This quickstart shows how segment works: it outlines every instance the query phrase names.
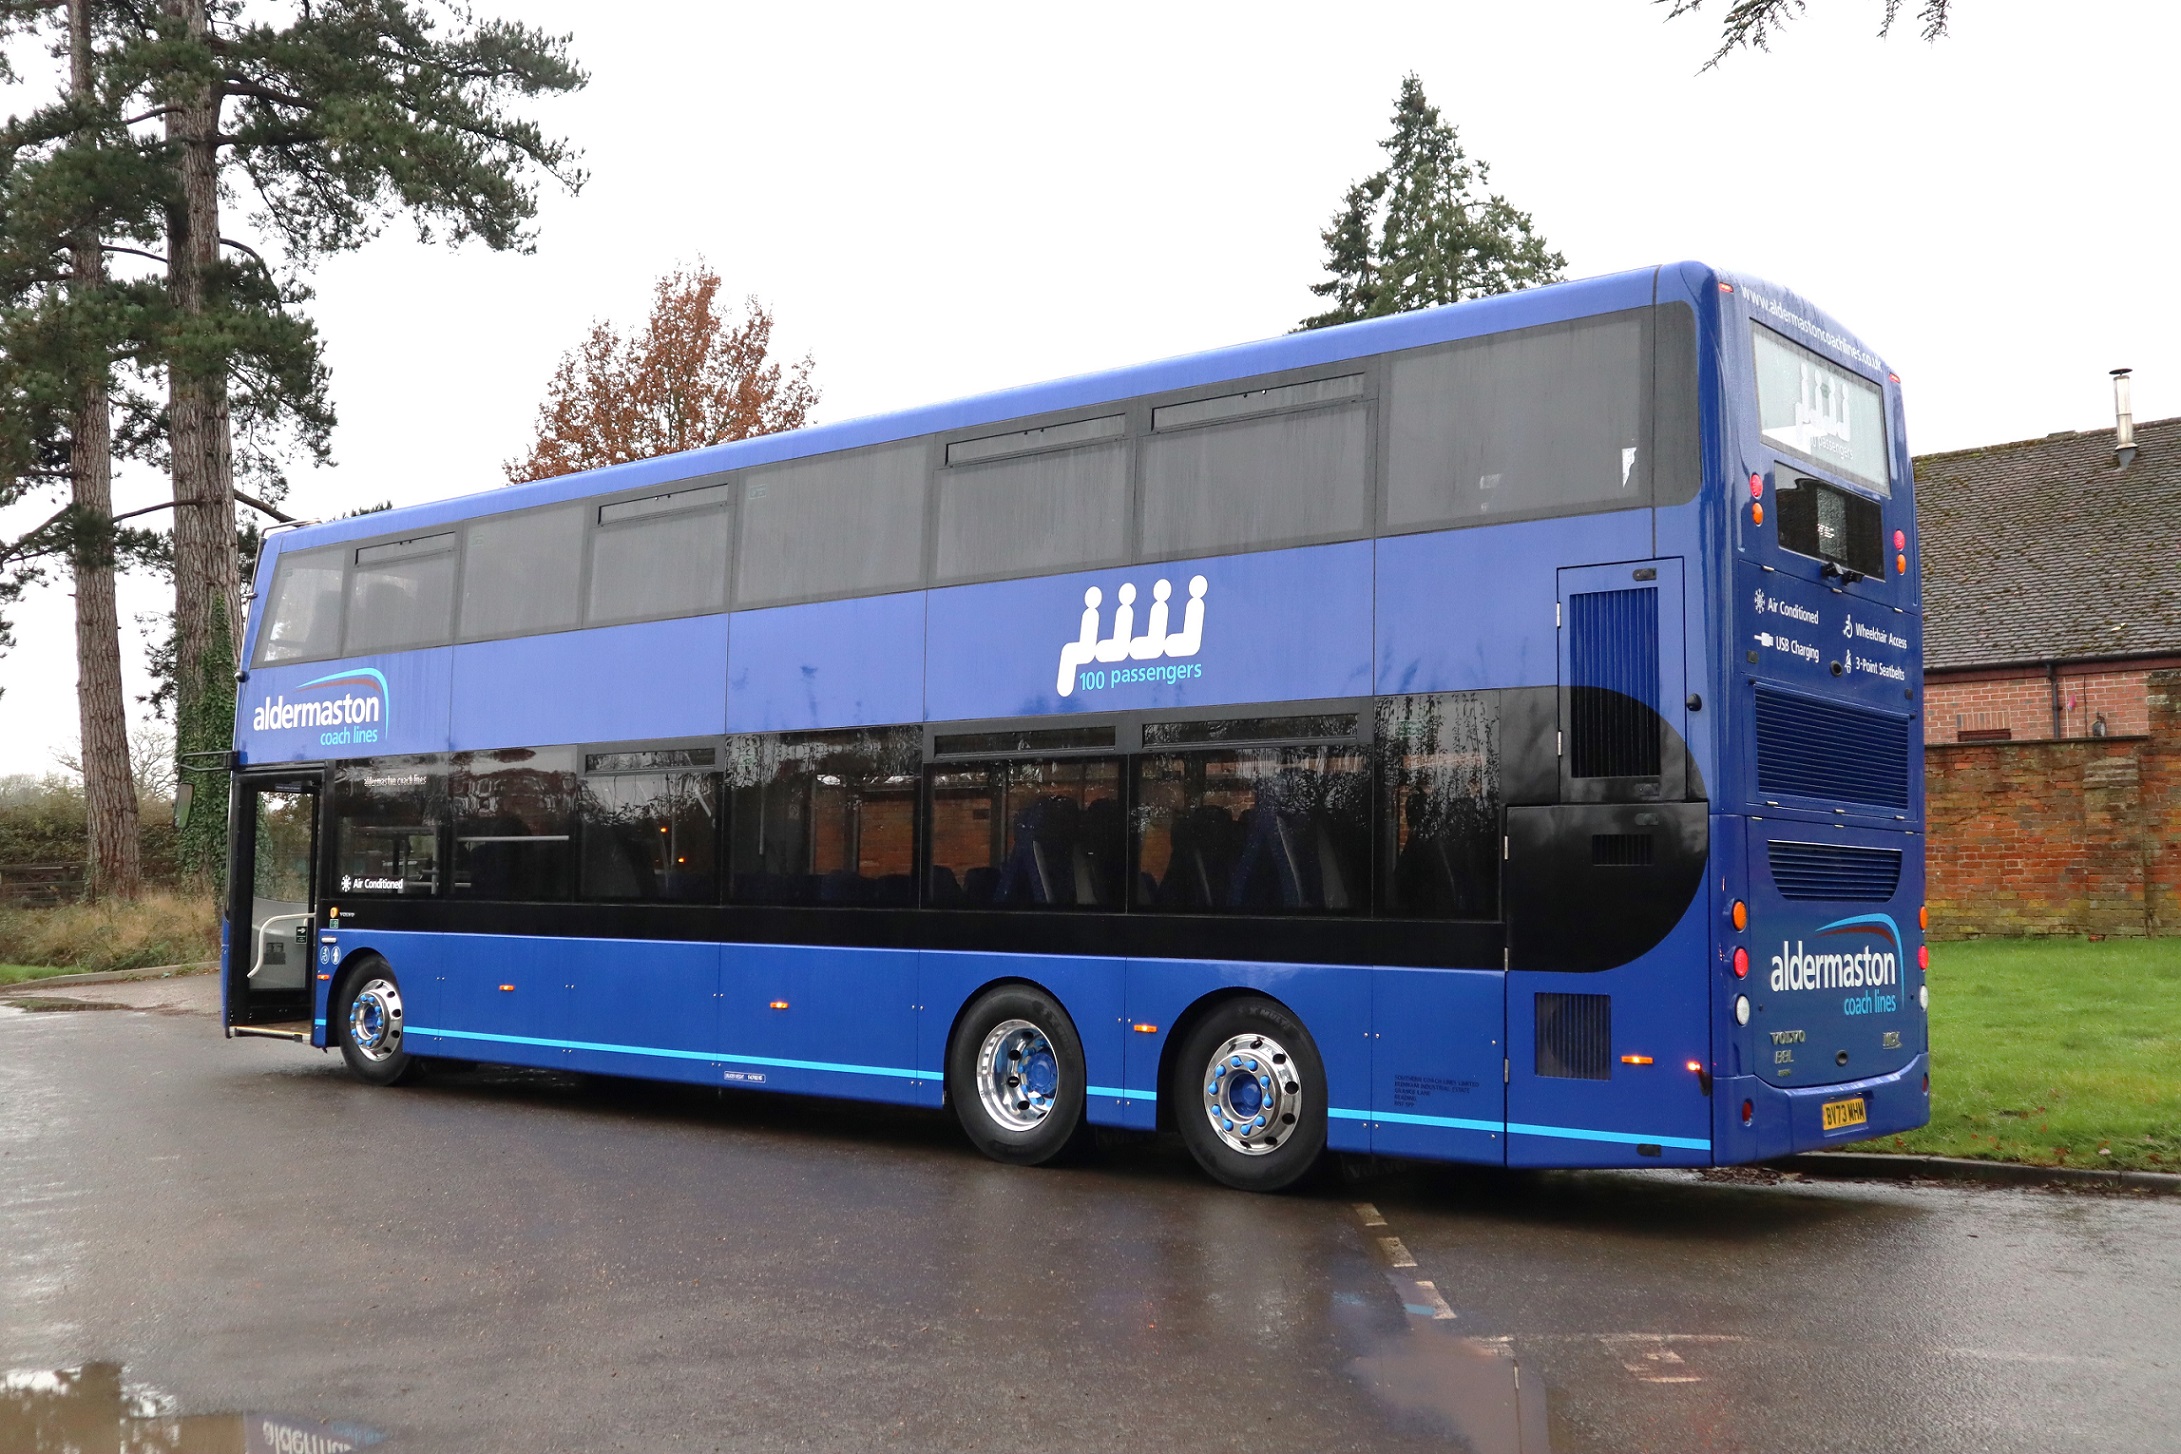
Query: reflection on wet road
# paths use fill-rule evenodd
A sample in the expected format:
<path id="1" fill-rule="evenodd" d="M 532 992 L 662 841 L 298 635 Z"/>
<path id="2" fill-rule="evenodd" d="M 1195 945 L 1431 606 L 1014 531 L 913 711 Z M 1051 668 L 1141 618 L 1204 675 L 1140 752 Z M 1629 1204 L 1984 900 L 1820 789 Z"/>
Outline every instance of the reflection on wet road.
<path id="1" fill-rule="evenodd" d="M 265 1413 L 183 1414 L 169 1394 L 127 1380 L 117 1364 L 92 1364 L 80 1368 L 0 1373 L 0 1450 L 12 1454 L 236 1454 L 348 1454 L 380 1442 L 376 1430 Z"/>
<path id="2" fill-rule="evenodd" d="M 1221 1449 L 1730 1450 L 2160 1448 L 2181 1422 L 2181 1200 L 1826 1184 L 1717 1183 L 1674 1173 L 1518 1176 L 1413 1165 L 1334 1177 L 1305 1195 L 1255 1198 L 1209 1186 L 1168 1143 L 1117 1139 L 1082 1166 L 1031 1173 L 983 1162 L 935 1115 L 479 1069 L 393 1092 L 352 1085 L 334 1058 L 274 1042 L 223 1042 L 201 1014 L 0 1014 L 0 1368 L 68 1370 L 109 1362 L 165 1392 L 161 1415 L 280 1409 L 388 1431 L 383 1450 L 904 1448 Z"/>

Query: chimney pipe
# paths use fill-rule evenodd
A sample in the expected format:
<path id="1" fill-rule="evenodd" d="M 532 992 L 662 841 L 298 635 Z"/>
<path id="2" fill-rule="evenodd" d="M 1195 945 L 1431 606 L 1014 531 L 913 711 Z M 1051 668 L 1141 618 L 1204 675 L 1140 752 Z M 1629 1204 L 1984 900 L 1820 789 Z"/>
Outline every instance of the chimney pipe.
<path id="1" fill-rule="evenodd" d="M 2119 368 L 2110 371 L 2114 386 L 2116 425 L 2114 457 L 2116 468 L 2126 468 L 2138 453 L 2134 437 L 2130 389 L 2131 368 Z"/>

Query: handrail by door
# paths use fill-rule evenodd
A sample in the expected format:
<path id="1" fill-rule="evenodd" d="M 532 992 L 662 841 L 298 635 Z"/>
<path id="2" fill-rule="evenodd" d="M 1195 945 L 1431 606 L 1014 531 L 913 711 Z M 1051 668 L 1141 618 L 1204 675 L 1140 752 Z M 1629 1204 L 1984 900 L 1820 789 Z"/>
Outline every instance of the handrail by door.
<path id="1" fill-rule="evenodd" d="M 252 966 L 246 975 L 246 979 L 254 979 L 259 970 L 264 967 L 264 955 L 272 926 L 286 922 L 309 923 L 314 916 L 310 913 L 269 915 L 259 927 L 256 934 L 257 942 Z"/>

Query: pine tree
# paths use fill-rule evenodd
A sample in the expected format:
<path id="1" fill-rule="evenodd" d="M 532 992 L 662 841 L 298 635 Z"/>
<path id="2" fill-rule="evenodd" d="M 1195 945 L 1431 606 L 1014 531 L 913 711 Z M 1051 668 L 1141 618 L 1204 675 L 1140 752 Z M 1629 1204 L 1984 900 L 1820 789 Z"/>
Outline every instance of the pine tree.
<path id="1" fill-rule="evenodd" d="M 1301 328 L 1317 328 L 1525 288 L 1559 280 L 1567 261 L 1536 232 L 1531 216 L 1488 189 L 1489 165 L 1465 153 L 1456 131 L 1427 100 L 1417 75 L 1404 76 L 1393 117 L 1393 132 L 1381 143 L 1388 165 L 1350 186 L 1342 207 L 1322 233 L 1328 277 L 1311 288 L 1332 306 L 1302 321 Z"/>
<path id="2" fill-rule="evenodd" d="M 11 118 L 0 136 L 0 452 L 0 494 L 17 497 L 65 480 L 71 493 L 67 507 L 5 549 L 8 577 L 1 593 L 12 598 L 51 561 L 65 560 L 74 584 L 81 772 L 85 797 L 89 879 L 93 893 L 133 896 L 140 884 L 141 844 L 121 667 L 115 584 L 110 387 L 115 366 L 144 354 L 147 290 L 139 283 L 109 279 L 105 254 L 156 238 L 156 197 L 166 172 L 159 158 L 132 138 L 99 79 L 96 0 L 68 0 L 59 51 L 69 62 L 63 95 L 25 118 Z M 57 7 L 14 0 L 0 7 L 0 35 L 41 30 Z"/>
<path id="3" fill-rule="evenodd" d="M 1721 44 L 1704 69 L 1715 68 L 1736 48 L 1769 49 L 1773 34 L 1806 9 L 1807 0 L 1729 0 L 1723 13 Z M 1925 41 L 1934 41 L 1946 33 L 1951 17 L 1952 0 L 1919 0 L 1917 14 Z M 1883 0 L 1879 36 L 1890 36 L 1905 0 Z M 1701 10 L 1705 0 L 1653 0 L 1671 6 L 1669 20 Z"/>
<path id="4" fill-rule="evenodd" d="M 426 239 L 479 240 L 494 249 L 529 249 L 540 173 L 575 191 L 583 183 L 571 149 L 510 109 L 518 101 L 579 88 L 587 77 L 566 57 L 566 41 L 512 21 L 472 21 L 467 12 L 403 0 L 298 0 L 279 22 L 246 16 L 238 0 L 162 0 L 159 14 L 146 16 L 128 56 L 162 120 L 176 176 L 167 212 L 167 290 L 174 314 L 167 355 L 166 430 L 173 477 L 177 751 L 201 794 L 216 799 L 220 781 L 203 766 L 230 741 L 241 614 L 236 550 L 233 390 L 251 331 L 304 295 L 292 277 L 278 282 L 264 257 L 222 235 L 222 188 L 250 197 L 256 222 L 297 270 L 325 254 L 363 245 L 393 214 L 406 214 Z M 182 847 L 186 862 L 214 875 L 223 867 L 224 825 L 209 813 L 193 820 Z"/>

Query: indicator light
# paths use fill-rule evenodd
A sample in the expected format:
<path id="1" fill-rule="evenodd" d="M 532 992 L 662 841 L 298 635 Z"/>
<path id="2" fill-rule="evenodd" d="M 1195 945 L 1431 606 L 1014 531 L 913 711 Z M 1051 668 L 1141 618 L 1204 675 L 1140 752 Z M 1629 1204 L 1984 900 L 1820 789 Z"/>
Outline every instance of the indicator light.
<path id="1" fill-rule="evenodd" d="M 498 986 L 499 990 L 503 992 L 511 992 L 515 989 L 515 985 L 511 983 L 503 983 Z"/>
<path id="2" fill-rule="evenodd" d="M 1917 952 L 1917 957 L 1919 969 L 1928 971 L 1929 965 L 1929 952 L 1928 945 L 1920 945 Z"/>
<path id="3" fill-rule="evenodd" d="M 1752 472 L 1749 479 L 1750 491 L 1753 500 L 1761 500 L 1763 495 L 1763 480 L 1761 474 Z"/>
<path id="4" fill-rule="evenodd" d="M 1893 538 L 1894 547 L 1898 550 L 1904 550 L 1906 538 L 1904 530 L 1897 529 L 1894 533 Z"/>
<path id="5" fill-rule="evenodd" d="M 327 973 L 321 973 L 317 975 L 318 982 L 330 981 L 331 975 Z"/>
<path id="6" fill-rule="evenodd" d="M 1685 1067 L 1689 1072 L 1701 1074 L 1704 1070 L 1701 1061 L 1691 1059 L 1685 1062 Z"/>
<path id="7" fill-rule="evenodd" d="M 1753 525 L 1762 526 L 1764 519 L 1764 508 L 1761 502 L 1754 502 L 1751 507 Z"/>
<path id="8" fill-rule="evenodd" d="M 1655 1063 L 1652 1056 L 1637 1054 L 1625 1054 L 1620 1057 L 1621 1063 L 1636 1066 L 1647 1066 Z"/>
<path id="9" fill-rule="evenodd" d="M 769 1003 L 769 1008 L 778 1011 L 786 1011 L 789 1007 L 789 1002 L 782 1000 L 774 1000 Z"/>
<path id="10" fill-rule="evenodd" d="M 1718 283 L 1718 288 L 1721 293 L 1727 294 L 1731 294 L 1735 291 L 1734 286 L 1730 283 L 1722 281 Z"/>
<path id="11" fill-rule="evenodd" d="M 1734 928 L 1738 931 L 1746 929 L 1748 921 L 1748 910 L 1745 902 L 1738 900 L 1733 903 L 1731 910 L 1731 918 Z"/>
<path id="12" fill-rule="evenodd" d="M 1928 931 L 1930 919 L 1928 905 L 1919 905 L 1918 921 L 1920 929 Z"/>
<path id="13" fill-rule="evenodd" d="M 1750 964 L 1750 958 L 1747 949 L 1742 947 L 1737 947 L 1734 952 L 1732 960 L 1733 969 L 1737 978 L 1746 978 L 1749 972 Z"/>
<path id="14" fill-rule="evenodd" d="M 1751 1011 L 1750 1002 L 1746 994 L 1735 997 L 1734 1012 L 1737 1024 L 1746 1026 L 1749 1022 Z"/>
<path id="15" fill-rule="evenodd" d="M 1160 1026 L 1150 1023 L 1135 1023 L 1132 1028 L 1136 1033 L 1145 1034 L 1154 1034 L 1158 1032 Z"/>
<path id="16" fill-rule="evenodd" d="M 1888 377 L 1889 381 L 1898 385 L 1901 381 L 1899 375 L 1896 373 L 1889 372 Z"/>
<path id="17" fill-rule="evenodd" d="M 1905 553 L 1897 554 L 1896 560 L 1897 568 L 1897 574 L 1905 575 L 1907 566 Z"/>

